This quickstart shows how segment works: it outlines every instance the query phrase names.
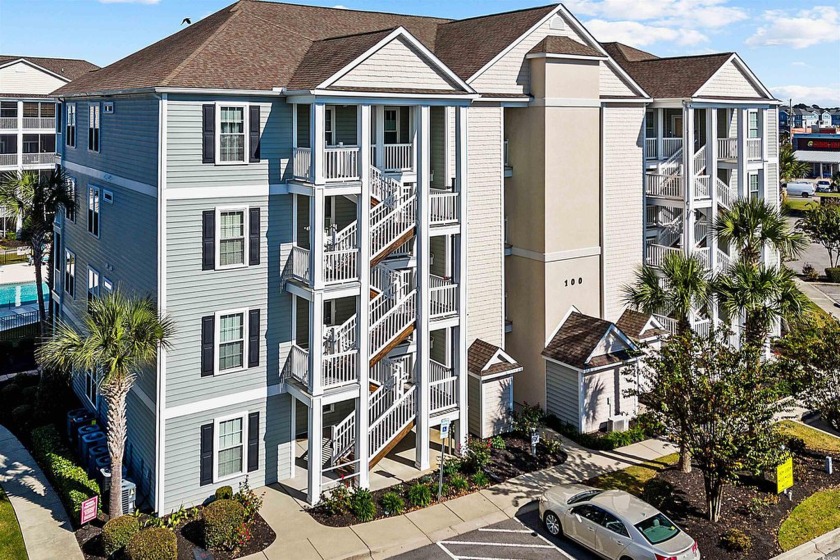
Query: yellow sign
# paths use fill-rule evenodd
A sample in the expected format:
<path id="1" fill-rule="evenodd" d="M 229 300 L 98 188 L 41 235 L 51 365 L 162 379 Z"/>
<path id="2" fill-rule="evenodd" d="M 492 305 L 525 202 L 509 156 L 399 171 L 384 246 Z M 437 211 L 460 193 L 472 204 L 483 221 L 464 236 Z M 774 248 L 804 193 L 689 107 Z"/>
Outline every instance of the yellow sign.
<path id="1" fill-rule="evenodd" d="M 793 486 L 794 479 L 793 478 L 793 461 L 792 457 L 788 457 L 785 461 L 776 467 L 776 479 L 777 493 L 781 493 Z"/>

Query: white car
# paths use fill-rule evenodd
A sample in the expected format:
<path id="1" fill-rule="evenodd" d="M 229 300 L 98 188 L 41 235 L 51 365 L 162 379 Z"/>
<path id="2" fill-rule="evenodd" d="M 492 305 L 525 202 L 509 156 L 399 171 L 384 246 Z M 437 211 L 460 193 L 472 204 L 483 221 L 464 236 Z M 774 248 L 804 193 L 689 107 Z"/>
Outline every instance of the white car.
<path id="1" fill-rule="evenodd" d="M 608 560 L 698 560 L 700 555 L 697 543 L 657 509 L 629 493 L 616 490 L 602 490 L 578 484 L 558 485 L 545 492 L 539 499 L 539 514 L 548 532 L 555 537 L 565 536 Z"/>
<path id="2" fill-rule="evenodd" d="M 808 182 L 790 182 L 785 186 L 788 197 L 800 197 L 807 198 L 815 195 L 816 191 L 815 184 Z"/>

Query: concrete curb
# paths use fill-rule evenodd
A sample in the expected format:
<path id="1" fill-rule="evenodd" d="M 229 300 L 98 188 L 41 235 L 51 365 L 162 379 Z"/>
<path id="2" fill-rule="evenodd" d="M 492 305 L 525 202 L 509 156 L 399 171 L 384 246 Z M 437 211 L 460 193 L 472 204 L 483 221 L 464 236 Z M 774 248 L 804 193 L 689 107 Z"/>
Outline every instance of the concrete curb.
<path id="1" fill-rule="evenodd" d="M 840 550 L 840 528 L 838 528 L 779 555 L 770 560 L 819 560 L 827 557 L 827 555 L 835 551 Z"/>

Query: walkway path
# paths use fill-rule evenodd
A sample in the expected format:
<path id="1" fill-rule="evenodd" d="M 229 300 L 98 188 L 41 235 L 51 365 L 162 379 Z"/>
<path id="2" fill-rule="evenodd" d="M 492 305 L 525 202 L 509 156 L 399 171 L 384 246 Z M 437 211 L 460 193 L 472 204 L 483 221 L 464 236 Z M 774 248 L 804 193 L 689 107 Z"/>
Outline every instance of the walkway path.
<path id="1" fill-rule="evenodd" d="M 69 520 L 61 503 L 45 476 L 32 457 L 15 436 L 4 427 L 0 425 L 0 483 L 7 494 L 18 518 L 29 558 L 29 560 L 83 560 L 83 555 L 78 545 Z"/>
<path id="2" fill-rule="evenodd" d="M 329 528 L 320 524 L 304 511 L 305 504 L 295 499 L 279 484 L 267 488 L 261 514 L 278 535 L 277 540 L 263 552 L 250 556 L 247 560 L 272 560 L 284 558 L 299 560 L 337 560 L 385 558 L 512 518 L 518 513 L 536 507 L 535 499 L 547 488 L 556 484 L 583 480 L 647 461 L 654 460 L 677 451 L 673 445 L 659 440 L 650 440 L 607 452 L 596 452 L 582 448 L 564 438 L 564 448 L 568 455 L 567 462 L 556 467 L 524 475 L 484 490 L 403 515 L 343 528 Z"/>
<path id="3" fill-rule="evenodd" d="M 805 282 L 797 279 L 796 282 L 801 291 L 810 299 L 824 311 L 840 320 L 840 307 L 837 306 L 838 301 L 833 298 L 837 289 L 836 285 Z"/>

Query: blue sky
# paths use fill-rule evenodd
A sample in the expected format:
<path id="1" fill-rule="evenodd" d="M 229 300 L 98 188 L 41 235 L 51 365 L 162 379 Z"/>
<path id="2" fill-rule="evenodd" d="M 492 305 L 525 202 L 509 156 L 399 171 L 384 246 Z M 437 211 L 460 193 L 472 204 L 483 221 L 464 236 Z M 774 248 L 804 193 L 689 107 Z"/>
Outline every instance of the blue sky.
<path id="1" fill-rule="evenodd" d="M 840 2 L 832 0 L 570 0 L 564 3 L 600 41 L 618 40 L 663 56 L 725 51 L 737 51 L 778 98 L 840 107 Z M 181 20 L 187 16 L 195 21 L 229 4 L 233 0 L 0 0 L 0 53 L 81 58 L 104 66 L 179 30 Z M 298 3 L 459 18 L 530 7 L 545 4 L 548 0 L 298 0 Z"/>

